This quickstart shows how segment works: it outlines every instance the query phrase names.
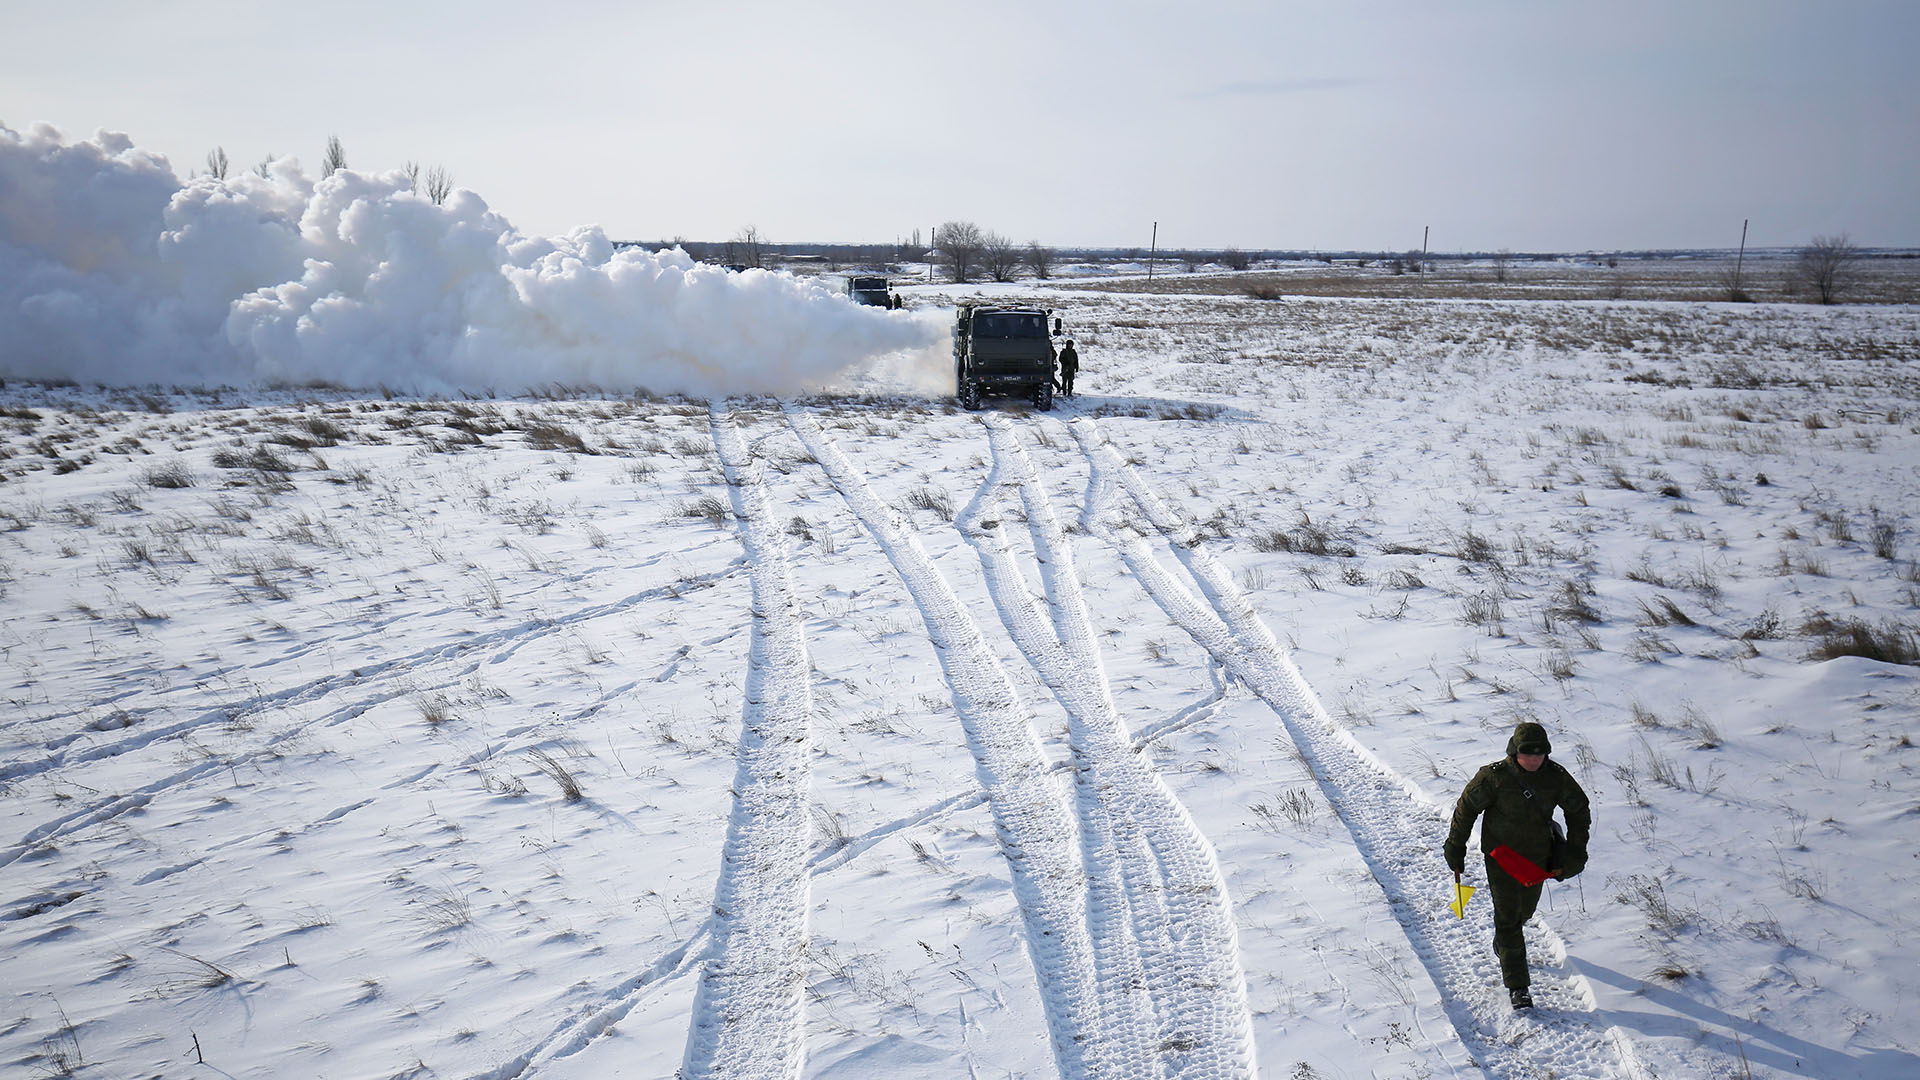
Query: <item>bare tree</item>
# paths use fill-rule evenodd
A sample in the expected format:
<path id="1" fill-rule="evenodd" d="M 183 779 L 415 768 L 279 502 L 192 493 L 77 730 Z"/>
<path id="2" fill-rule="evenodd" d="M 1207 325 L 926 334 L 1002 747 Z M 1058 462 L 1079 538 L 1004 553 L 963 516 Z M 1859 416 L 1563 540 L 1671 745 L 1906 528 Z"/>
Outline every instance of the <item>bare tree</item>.
<path id="1" fill-rule="evenodd" d="M 1822 304 L 1836 304 L 1838 295 L 1850 284 L 1850 266 L 1860 255 L 1847 233 L 1832 236 L 1816 236 L 1811 243 L 1801 249 L 1796 270 L 1797 278 L 1813 288 Z"/>
<path id="2" fill-rule="evenodd" d="M 217 179 L 223 180 L 227 177 L 230 165 L 228 156 L 223 147 L 217 147 L 208 153 L 206 161 L 208 174 Z"/>
<path id="3" fill-rule="evenodd" d="M 254 172 L 263 179 L 271 179 L 271 167 L 276 159 L 275 155 L 270 153 L 254 167 Z"/>
<path id="4" fill-rule="evenodd" d="M 1021 250 L 1004 235 L 989 231 L 982 237 L 982 259 L 987 272 L 995 282 L 1009 282 L 1015 279 L 1021 260 Z"/>
<path id="5" fill-rule="evenodd" d="M 1251 259 L 1248 254 L 1236 248 L 1228 248 L 1218 256 L 1218 260 L 1221 264 L 1231 270 L 1238 271 L 1244 271 L 1249 269 L 1251 265 Z"/>
<path id="6" fill-rule="evenodd" d="M 730 264 L 745 266 L 749 268 L 764 268 L 767 253 L 768 241 L 755 225 L 747 225 L 728 244 L 728 260 Z"/>
<path id="7" fill-rule="evenodd" d="M 1508 280 L 1510 265 L 1514 257 L 1511 250 L 1503 248 L 1493 254 L 1492 258 L 1495 280 L 1503 283 Z"/>
<path id="8" fill-rule="evenodd" d="M 451 175 L 443 165 L 436 165 L 428 171 L 426 176 L 427 194 L 431 202 L 436 206 L 443 205 L 450 194 L 453 187 Z"/>
<path id="9" fill-rule="evenodd" d="M 1034 276 L 1042 281 L 1050 278 L 1056 254 L 1052 248 L 1045 246 L 1034 240 L 1029 243 L 1026 253 L 1027 266 Z"/>
<path id="10" fill-rule="evenodd" d="M 407 178 L 409 189 L 418 192 L 419 175 L 421 168 L 418 162 L 409 160 L 403 168 L 403 172 Z"/>
<path id="11" fill-rule="evenodd" d="M 954 281 L 960 283 L 969 281 L 982 256 L 985 239 L 979 227 L 972 222 L 947 222 L 936 228 L 933 245 L 947 258 Z"/>
<path id="12" fill-rule="evenodd" d="M 322 178 L 329 177 L 339 170 L 348 167 L 342 142 L 337 135 L 330 135 L 328 139 L 325 153 L 322 164 Z"/>

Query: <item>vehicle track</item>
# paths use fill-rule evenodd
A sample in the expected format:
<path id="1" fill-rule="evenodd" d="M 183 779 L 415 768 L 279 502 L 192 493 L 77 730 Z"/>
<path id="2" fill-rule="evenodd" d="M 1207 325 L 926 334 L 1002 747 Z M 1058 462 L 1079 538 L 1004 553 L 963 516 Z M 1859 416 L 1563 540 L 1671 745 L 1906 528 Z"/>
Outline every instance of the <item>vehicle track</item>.
<path id="1" fill-rule="evenodd" d="M 620 1023 L 652 993 L 695 968 L 701 958 L 707 954 L 720 917 L 710 912 L 703 922 L 642 972 L 602 992 L 597 1004 L 578 1005 L 533 1046 L 498 1067 L 471 1076 L 468 1080 L 511 1080 L 538 1072 L 542 1066 L 575 1055 Z M 851 838 L 843 848 L 816 851 L 809 859 L 809 876 L 822 879 L 852 864 L 857 857 L 906 830 L 946 819 L 953 815 L 975 809 L 988 801 L 985 793 L 971 792 L 949 797 L 903 817 L 877 825 Z"/>
<path id="2" fill-rule="evenodd" d="M 671 583 L 546 619 L 536 619 L 319 676 L 280 690 L 252 692 L 242 699 L 196 708 L 185 717 L 169 718 L 174 709 L 164 701 L 174 695 L 201 701 L 208 695 L 204 682 L 159 691 L 151 696 L 160 703 L 125 711 L 125 722 L 110 736 L 98 731 L 82 742 L 72 735 L 35 741 L 52 749 L 33 757 L 0 763 L 0 781 L 17 781 L 107 758 L 114 758 L 203 729 L 216 729 L 270 708 L 288 710 L 320 701 L 341 690 L 359 690 L 386 677 L 408 675 L 444 663 L 468 660 L 443 686 L 424 689 L 445 689 L 480 671 L 483 665 L 501 662 L 534 641 L 700 587 L 708 586 L 734 573 L 740 562 L 687 582 Z M 340 723 L 387 698 L 358 699 L 351 708 L 333 710 L 302 727 Z M 302 645 L 254 668 L 294 662 L 324 646 Z M 83 715 L 80 710 L 70 710 L 37 719 L 34 723 L 45 724 Z"/>
<path id="3" fill-rule="evenodd" d="M 1530 1014 L 1512 1014 L 1491 975 L 1490 929 L 1485 907 L 1469 920 L 1454 919 L 1445 904 L 1452 880 L 1438 856 L 1446 832 L 1441 810 L 1416 787 L 1372 756 L 1334 722 L 1228 574 L 1200 545 L 1202 537 L 1195 525 L 1172 514 L 1114 449 L 1091 418 L 1077 418 L 1068 426 L 1091 466 L 1082 524 L 1090 533 L 1112 544 L 1158 605 L 1200 645 L 1273 708 L 1355 843 L 1435 985 L 1461 1041 L 1488 1074 L 1501 1080 L 1546 1075 L 1611 1080 L 1644 1075 L 1629 1039 L 1615 1028 L 1603 1028 L 1591 1009 L 1593 997 L 1583 978 L 1564 969 L 1565 944 L 1542 923 L 1535 922 L 1536 955 L 1548 957 L 1552 965 L 1536 962 L 1535 997 L 1540 1006 Z M 1171 573 L 1122 509 L 1129 501 L 1181 565 L 1184 575 Z"/>
<path id="4" fill-rule="evenodd" d="M 782 534 L 769 513 L 761 466 L 750 456 L 731 414 L 717 402 L 710 407 L 710 427 L 749 567 L 752 590 L 752 622 L 732 810 L 713 907 L 715 918 L 712 943 L 702 964 L 681 1076 L 770 1080 L 799 1077 L 805 1051 L 803 1001 L 809 887 L 812 667 Z"/>
<path id="5" fill-rule="evenodd" d="M 1151 1033 L 1134 1028 L 1112 1030 L 1104 1013 L 1086 914 L 1089 888 L 1075 848 L 1077 823 L 1067 797 L 1055 780 L 1026 706 L 957 595 L 899 515 L 874 495 L 861 474 L 808 414 L 788 406 L 788 423 L 893 565 L 915 602 L 947 679 L 995 824 L 1001 851 L 1009 866 L 1058 1070 L 1067 1079 L 1139 1076 L 1138 1063 L 1150 1060 L 1154 1049 L 1143 1041 Z"/>
<path id="6" fill-rule="evenodd" d="M 205 777 L 224 774 L 255 759 L 275 756 L 300 743 L 312 732 L 347 723 L 389 700 L 456 690 L 464 680 L 515 651 L 562 628 L 618 614 L 685 589 L 685 584 L 673 583 L 572 612 L 552 621 L 529 621 L 456 642 L 437 645 L 316 678 L 283 689 L 257 692 L 244 699 L 196 708 L 189 716 L 165 718 L 171 709 L 164 704 L 137 710 L 128 726 L 83 742 L 73 742 L 33 758 L 0 763 L 0 783 L 65 774 L 83 765 L 140 753 L 175 755 L 183 741 L 200 732 L 223 732 L 223 747 L 233 747 L 237 741 L 231 729 L 235 721 L 270 710 L 288 712 L 322 705 L 339 694 L 344 702 L 290 726 L 261 732 L 248 750 L 204 758 L 183 768 L 169 760 L 163 774 L 127 794 L 87 794 L 73 810 L 33 826 L 16 842 L 0 851 L 2 868 L 45 846 L 62 844 L 79 833 L 147 806 L 157 794 L 174 792 Z M 457 666 L 438 681 L 424 681 L 424 673 L 449 664 Z M 500 748 L 493 746 L 467 757 L 465 765 L 491 756 Z M 735 572 L 740 564 L 732 564 L 702 580 L 716 580 Z M 598 710 L 619 695 L 612 693 L 586 708 L 586 715 Z M 531 725 L 508 732 L 509 739 L 532 729 Z"/>
<path id="7" fill-rule="evenodd" d="M 468 1080 L 510 1080 L 538 1073 L 543 1066 L 575 1055 L 620 1023 L 656 991 L 695 969 L 699 959 L 708 953 L 719 916 L 710 913 L 702 923 L 639 974 L 603 991 L 597 1002 L 575 1006 L 532 1046 L 501 1065 L 471 1076 Z M 854 863 L 863 854 L 906 831 L 940 821 L 984 805 L 989 797 L 982 791 L 957 794 L 850 837 L 844 846 L 817 850 L 809 858 L 809 876 L 824 879 Z M 1158 738 L 1210 716 L 1227 696 L 1227 688 L 1217 682 L 1210 692 L 1171 717 L 1143 732 L 1133 743 L 1137 751 Z M 338 808 L 314 824 L 319 826 L 371 804 L 370 799 Z M 1070 762 L 1049 766 L 1056 774 L 1068 771 Z"/>
<path id="8" fill-rule="evenodd" d="M 607 991 L 600 1004 L 581 1005 L 536 1045 L 495 1068 L 471 1075 L 470 1080 L 513 1080 L 537 1071 L 543 1065 L 576 1054 L 628 1016 L 651 989 L 685 973 L 712 941 L 717 916 L 711 916 L 686 939 L 642 972 Z"/>
<path id="9" fill-rule="evenodd" d="M 1002 623 L 1068 714 L 1082 855 L 1089 876 L 1089 916 L 1103 1005 L 1108 1021 L 1150 1025 L 1159 1054 L 1147 1064 L 1150 1076 L 1249 1077 L 1256 1074 L 1252 1027 L 1230 901 L 1212 848 L 1182 806 L 1139 752 L 1117 713 L 1079 583 L 1070 544 L 1013 426 L 999 416 L 985 421 L 993 458 L 988 478 L 955 525 L 977 550 Z M 1048 610 L 1030 591 L 1015 558 L 1004 501 L 1016 499 L 1024 511 Z"/>

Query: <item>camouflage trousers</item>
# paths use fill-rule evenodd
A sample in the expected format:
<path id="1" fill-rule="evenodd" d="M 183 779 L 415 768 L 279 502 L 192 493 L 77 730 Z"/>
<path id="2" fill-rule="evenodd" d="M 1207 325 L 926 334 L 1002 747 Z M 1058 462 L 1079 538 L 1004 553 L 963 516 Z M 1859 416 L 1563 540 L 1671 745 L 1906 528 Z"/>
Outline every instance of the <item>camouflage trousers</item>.
<path id="1" fill-rule="evenodd" d="M 1543 885 L 1523 886 L 1489 857 L 1486 861 L 1487 880 L 1493 908 L 1494 949 L 1501 968 L 1503 983 L 1509 989 L 1523 989 L 1530 986 L 1530 975 L 1523 929 L 1526 922 L 1534 914 L 1542 895 Z"/>

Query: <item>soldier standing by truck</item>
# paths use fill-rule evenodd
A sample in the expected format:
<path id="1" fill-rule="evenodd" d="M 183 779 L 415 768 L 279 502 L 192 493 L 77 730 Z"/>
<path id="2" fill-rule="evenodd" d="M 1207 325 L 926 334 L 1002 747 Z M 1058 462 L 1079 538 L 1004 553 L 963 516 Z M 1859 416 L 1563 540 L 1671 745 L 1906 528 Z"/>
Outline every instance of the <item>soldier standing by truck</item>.
<path id="1" fill-rule="evenodd" d="M 1074 397 L 1074 382 L 1079 364 L 1079 359 L 1073 340 L 1067 339 L 1058 357 L 1061 389 L 1064 396 Z"/>

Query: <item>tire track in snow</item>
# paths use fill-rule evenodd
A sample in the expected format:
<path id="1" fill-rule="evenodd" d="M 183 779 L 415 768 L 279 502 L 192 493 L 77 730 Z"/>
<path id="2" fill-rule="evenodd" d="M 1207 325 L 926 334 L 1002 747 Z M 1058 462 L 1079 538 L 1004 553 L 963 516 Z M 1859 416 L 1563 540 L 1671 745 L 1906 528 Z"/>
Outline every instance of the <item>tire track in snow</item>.
<path id="1" fill-rule="evenodd" d="M 1057 1066 L 1066 1079 L 1138 1076 L 1124 1068 L 1125 1063 L 1150 1060 L 1152 1047 L 1139 1044 L 1146 1032 L 1109 1029 L 1102 1011 L 1091 942 L 1086 923 L 1087 885 L 1075 849 L 1076 820 L 1051 770 L 1024 703 L 956 594 L 896 511 L 877 498 L 845 455 L 830 441 L 811 416 L 788 407 L 789 424 L 891 562 L 915 602 L 946 677 L 995 822 L 998 841 L 1010 870 Z"/>
<path id="2" fill-rule="evenodd" d="M 1171 716 L 1143 726 L 1133 738 L 1133 749 L 1142 751 L 1169 734 L 1185 730 L 1197 723 L 1213 718 L 1230 695 L 1230 688 L 1224 676 L 1223 670 L 1216 660 L 1208 666 L 1213 686 L 1206 697 L 1182 708 Z"/>
<path id="3" fill-rule="evenodd" d="M 228 756 L 208 756 L 183 769 L 168 765 L 169 772 L 126 795 L 97 795 L 70 812 L 34 826 L 18 842 L 0 852 L 2 868 L 45 846 L 63 843 L 83 831 L 149 805 L 156 796 L 297 746 L 310 732 L 347 723 L 386 701 L 450 690 L 489 663 L 496 663 L 531 640 L 548 636 L 564 625 L 615 615 L 686 588 L 686 583 L 672 583 L 578 611 L 551 622 L 533 621 L 315 678 L 280 690 L 256 693 L 242 701 L 200 708 L 188 716 L 159 723 L 132 723 L 117 737 L 64 746 L 32 759 L 0 764 L 0 782 L 16 782 L 150 749 L 172 752 L 201 730 L 225 731 L 239 719 L 271 709 L 289 710 L 318 704 L 339 693 L 355 690 L 356 696 L 311 718 L 275 731 L 251 749 Z M 430 685 L 417 679 L 422 670 L 447 663 L 461 663 L 451 676 Z M 614 692 L 569 719 L 594 713 L 618 696 Z M 709 584 L 736 571 L 738 563 L 698 580 Z M 468 757 L 463 766 L 493 757 L 498 748 L 490 747 L 486 752 Z M 387 677 L 405 680 L 390 689 L 370 689 Z M 168 707 L 159 706 L 130 715 L 146 717 L 164 714 Z"/>
<path id="4" fill-rule="evenodd" d="M 798 1077 L 805 1057 L 803 1004 L 809 887 L 812 667 L 782 535 L 770 514 L 760 465 L 752 460 L 730 413 L 717 402 L 710 407 L 710 426 L 749 566 L 752 589 L 752 625 L 732 810 L 714 902 L 715 933 L 699 977 L 682 1071 L 683 1077 L 767 1080 Z"/>
<path id="5" fill-rule="evenodd" d="M 534 1046 L 498 1067 L 472 1076 L 469 1080 L 513 1080 L 539 1071 L 540 1066 L 574 1055 L 621 1022 L 654 991 L 694 969 L 715 935 L 718 916 L 711 913 L 687 938 L 661 956 L 641 974 L 625 980 L 602 994 L 599 1003 L 577 1006 Z M 971 810 L 987 801 L 983 793 L 952 796 L 899 819 L 881 824 L 852 838 L 843 849 L 815 852 L 809 859 L 809 877 L 820 878 L 840 871 L 869 849 L 909 828 L 941 820 L 954 813 Z M 360 803 L 342 810 L 359 809 Z"/>
<path id="6" fill-rule="evenodd" d="M 955 523 L 981 557 L 990 593 L 1008 631 L 1067 713 L 1082 852 L 1089 879 L 1088 914 L 1108 1031 L 1116 1024 L 1145 1026 L 1158 1053 L 1132 1076 L 1252 1077 L 1256 1072 L 1252 1027 L 1230 901 L 1213 850 L 1185 810 L 1136 747 L 1116 711 L 1066 535 L 1012 425 L 998 416 L 985 420 L 992 452 L 992 468 L 979 493 Z M 1016 496 L 1024 510 L 1051 620 L 1029 589 L 1015 559 L 1006 515 L 993 516 L 1003 496 Z"/>
<path id="7" fill-rule="evenodd" d="M 648 990 L 680 975 L 694 964 L 694 958 L 711 941 L 717 916 L 710 917 L 684 941 L 669 951 L 646 970 L 611 989 L 604 996 L 605 1004 L 580 1006 L 535 1046 L 495 1068 L 473 1075 L 469 1080 L 517 1080 L 547 1063 L 568 1057 L 583 1050 L 595 1039 L 612 1029 L 640 1003 Z"/>
<path id="8" fill-rule="evenodd" d="M 1582 976 L 1564 973 L 1565 944 L 1538 920 L 1532 936 L 1563 969 L 1535 968 L 1535 1013 L 1512 1014 L 1496 980 L 1490 979 L 1490 929 L 1486 907 L 1471 921 L 1454 919 L 1445 904 L 1452 880 L 1438 856 L 1446 832 L 1441 810 L 1416 786 L 1388 768 L 1335 723 L 1226 571 L 1199 547 L 1201 535 L 1193 525 L 1171 514 L 1112 447 L 1091 418 L 1079 418 L 1069 427 L 1092 467 L 1082 525 L 1113 545 L 1158 605 L 1201 646 L 1272 707 L 1307 762 L 1329 803 L 1341 818 L 1436 987 L 1460 1039 L 1484 1070 L 1500 1080 L 1551 1076 L 1604 1080 L 1645 1075 L 1629 1039 L 1616 1028 L 1602 1028 L 1592 1011 L 1593 995 Z M 1144 515 L 1152 532 L 1164 538 L 1199 596 L 1164 567 L 1142 535 L 1117 521 L 1121 495 Z"/>
<path id="9" fill-rule="evenodd" d="M 736 572 L 739 563 L 689 581 L 671 583 L 548 619 L 525 620 L 519 624 L 353 667 L 344 672 L 317 677 L 281 690 L 254 693 L 244 699 L 198 708 L 186 717 L 152 723 L 172 711 L 164 704 L 126 711 L 127 721 L 116 738 L 91 738 L 79 746 L 71 736 L 38 757 L 0 763 L 0 781 L 21 781 L 63 768 L 123 755 L 204 728 L 218 728 L 270 708 L 290 709 L 391 676 L 408 676 L 421 668 L 464 659 L 477 652 L 481 654 L 438 687 L 409 686 L 404 692 L 377 695 L 359 706 L 334 710 L 294 730 L 340 723 L 389 698 L 455 686 L 486 664 L 501 662 L 528 644 L 579 624 L 616 615 L 662 598 L 678 596 L 691 588 L 706 587 Z M 179 694 L 202 700 L 207 696 L 206 680 L 155 693 L 157 699 Z M 83 715 L 79 709 L 42 718 L 41 723 Z M 286 656 L 272 662 L 278 663 L 299 657 Z M 312 647 L 302 647 L 300 655 L 313 651 Z"/>

